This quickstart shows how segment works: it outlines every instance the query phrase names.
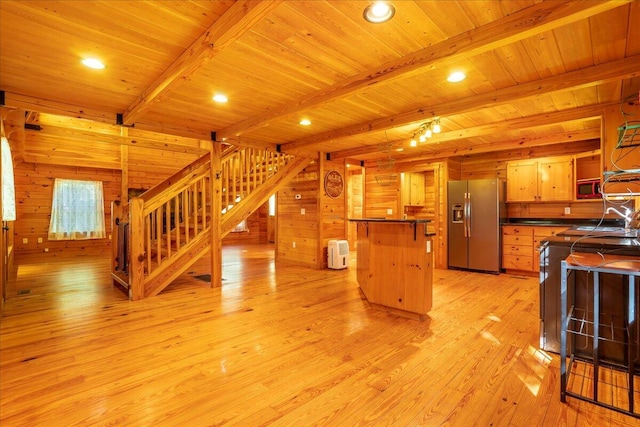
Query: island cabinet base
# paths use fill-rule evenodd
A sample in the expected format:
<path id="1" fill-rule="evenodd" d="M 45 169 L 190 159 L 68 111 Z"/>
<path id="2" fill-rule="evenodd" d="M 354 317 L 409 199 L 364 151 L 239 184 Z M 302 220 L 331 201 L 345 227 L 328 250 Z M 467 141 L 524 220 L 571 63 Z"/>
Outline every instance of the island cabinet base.
<path id="1" fill-rule="evenodd" d="M 432 306 L 433 248 L 431 236 L 426 233 L 426 223 L 406 221 L 390 222 L 374 222 L 358 221 L 357 263 L 357 280 L 364 295 L 374 308 L 384 309 L 390 312 L 422 320 Z"/>

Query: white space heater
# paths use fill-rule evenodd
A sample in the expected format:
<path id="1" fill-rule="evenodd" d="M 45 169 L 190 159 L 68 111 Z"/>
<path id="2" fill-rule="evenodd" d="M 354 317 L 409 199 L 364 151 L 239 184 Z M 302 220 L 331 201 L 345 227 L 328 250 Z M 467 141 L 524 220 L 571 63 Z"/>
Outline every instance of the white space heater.
<path id="1" fill-rule="evenodd" d="M 348 267 L 349 245 L 347 240 L 329 240 L 328 245 L 328 250 L 327 254 L 328 258 L 328 268 L 333 269 L 343 269 Z"/>

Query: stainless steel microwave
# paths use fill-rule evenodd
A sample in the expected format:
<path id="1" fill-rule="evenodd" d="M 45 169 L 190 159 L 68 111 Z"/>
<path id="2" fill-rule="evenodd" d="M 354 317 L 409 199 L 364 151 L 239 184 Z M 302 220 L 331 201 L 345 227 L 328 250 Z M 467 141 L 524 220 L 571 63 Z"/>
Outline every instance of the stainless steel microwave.
<path id="1" fill-rule="evenodd" d="M 583 179 L 581 180 L 577 180 L 576 185 L 576 199 L 588 199 L 601 198 L 602 196 L 600 192 L 600 179 Z"/>

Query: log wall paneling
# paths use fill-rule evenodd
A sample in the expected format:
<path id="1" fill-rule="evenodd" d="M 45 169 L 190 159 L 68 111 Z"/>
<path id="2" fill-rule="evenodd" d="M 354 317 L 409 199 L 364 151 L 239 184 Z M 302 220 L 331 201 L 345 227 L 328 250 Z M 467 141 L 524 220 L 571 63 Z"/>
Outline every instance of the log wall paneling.
<path id="1" fill-rule="evenodd" d="M 222 241 L 223 245 L 250 244 L 261 244 L 268 243 L 267 229 L 268 225 L 268 202 L 263 205 L 246 219 L 246 222 L 248 230 L 247 232 L 233 232 L 224 237 Z"/>
<path id="2" fill-rule="evenodd" d="M 322 220 L 321 238 L 322 248 L 321 254 L 322 258 L 321 267 L 326 268 L 328 264 L 327 254 L 328 240 L 342 240 L 347 238 L 347 192 L 345 187 L 339 196 L 334 198 L 329 196 L 326 191 L 324 184 L 325 176 L 328 171 L 335 170 L 342 176 L 343 183 L 346 187 L 346 168 L 343 160 L 328 160 L 322 161 L 323 169 L 323 174 L 319 177 L 321 190 L 319 195 L 321 206 L 320 213 Z"/>
<path id="3" fill-rule="evenodd" d="M 366 169 L 365 179 L 364 200 L 364 218 L 400 218 L 402 213 L 397 210 L 400 194 L 400 174 L 396 171 L 381 170 L 380 168 L 372 167 Z"/>
<path id="4" fill-rule="evenodd" d="M 111 235 L 110 222 L 110 207 L 112 201 L 118 199 L 120 191 L 120 170 L 114 170 L 84 167 L 76 167 L 56 165 L 38 165 L 30 163 L 17 163 L 14 170 L 15 178 L 16 202 L 17 218 L 15 224 L 15 247 L 16 255 L 28 253 L 41 253 L 46 248 L 52 253 L 70 250 L 82 252 L 89 251 L 98 251 L 108 253 L 110 243 L 110 239 L 48 241 L 48 233 L 52 203 L 54 178 L 103 181 L 105 212 L 105 224 L 107 228 L 107 235 Z M 43 243 L 37 243 L 37 238 L 43 238 Z M 23 243 L 23 239 L 28 239 L 28 243 Z"/>
<path id="5" fill-rule="evenodd" d="M 101 141 L 98 134 L 93 134 L 93 138 L 89 138 L 81 140 L 73 140 L 66 138 L 62 135 L 52 135 L 44 131 L 26 130 L 25 136 L 24 161 L 30 163 L 65 165 L 69 166 L 86 165 L 94 168 L 117 169 L 121 168 L 120 159 L 120 146 L 115 144 Z"/>
<path id="6" fill-rule="evenodd" d="M 316 268 L 318 261 L 318 227 L 320 227 L 317 199 L 320 191 L 319 182 L 319 166 L 317 161 L 310 164 L 283 188 L 278 192 L 277 203 L 278 221 L 277 228 L 277 260 L 286 261 Z M 296 194 L 300 194 L 300 199 L 295 198 Z M 301 213 L 304 208 L 305 214 Z"/>
<path id="7" fill-rule="evenodd" d="M 196 160 L 200 156 L 193 154 L 134 147 L 129 147 L 128 163 L 129 167 L 128 177 L 129 181 L 129 188 L 141 188 L 148 189 L 174 174 L 187 165 Z"/>

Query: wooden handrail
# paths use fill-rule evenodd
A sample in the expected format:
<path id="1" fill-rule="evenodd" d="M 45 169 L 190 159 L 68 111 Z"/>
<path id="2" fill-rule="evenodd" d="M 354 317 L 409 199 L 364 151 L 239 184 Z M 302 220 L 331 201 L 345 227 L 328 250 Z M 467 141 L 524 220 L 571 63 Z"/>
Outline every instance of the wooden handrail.
<path id="1" fill-rule="evenodd" d="M 114 238 L 112 251 L 114 279 L 121 283 L 129 277 L 129 294 L 131 299 L 141 299 L 159 292 L 182 271 L 183 266 L 191 263 L 206 251 L 211 243 L 212 221 L 215 217 L 211 210 L 214 205 L 222 206 L 221 216 L 223 225 L 227 220 L 240 221 L 256 209 L 249 206 L 234 210 L 233 215 L 228 215 L 231 208 L 242 204 L 262 202 L 269 189 L 264 187 L 271 177 L 291 160 L 292 156 L 258 149 L 234 147 L 225 151 L 221 159 L 220 171 L 211 171 L 210 155 L 201 157 L 167 179 L 136 198 L 132 198 L 128 204 L 113 203 L 112 208 L 113 222 L 126 222 L 127 237 L 123 239 Z M 213 179 L 220 180 L 222 191 L 219 196 L 222 203 L 212 203 Z M 127 254 L 127 259 L 122 261 L 122 254 Z M 258 198 L 253 196 L 260 190 Z M 228 224 L 222 229 L 229 230 Z"/>

